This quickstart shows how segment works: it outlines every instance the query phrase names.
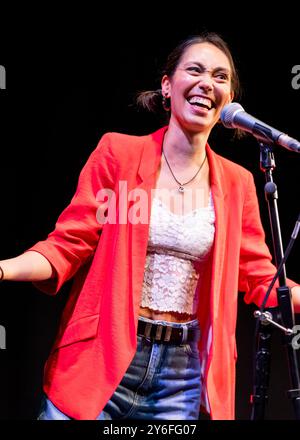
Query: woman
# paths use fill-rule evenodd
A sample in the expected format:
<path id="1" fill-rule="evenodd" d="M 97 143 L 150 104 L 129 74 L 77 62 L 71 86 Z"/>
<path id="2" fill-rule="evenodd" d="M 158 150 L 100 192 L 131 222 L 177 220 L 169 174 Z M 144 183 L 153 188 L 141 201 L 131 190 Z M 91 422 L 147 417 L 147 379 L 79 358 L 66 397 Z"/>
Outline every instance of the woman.
<path id="1" fill-rule="evenodd" d="M 74 281 L 55 344 L 46 365 L 44 389 L 46 395 L 39 419 L 197 419 L 201 402 L 213 419 L 234 419 L 235 366 L 236 354 L 235 334 L 238 290 L 245 292 L 245 301 L 260 304 L 275 271 L 264 238 L 252 175 L 245 169 L 215 154 L 207 143 L 210 132 L 218 121 L 224 105 L 231 102 L 238 88 L 238 79 L 231 55 L 224 41 L 214 33 L 190 38 L 178 46 L 169 56 L 161 83 L 161 91 L 140 95 L 140 101 L 150 109 L 159 100 L 169 115 L 169 124 L 151 135 L 138 137 L 115 133 L 104 135 L 80 174 L 77 190 L 71 202 L 58 219 L 55 230 L 49 236 L 18 257 L 0 262 L 3 279 L 33 281 L 38 288 L 49 294 L 56 294 L 64 282 L 74 276 Z M 290 280 L 296 312 L 300 310 L 300 287 Z M 275 289 L 267 306 L 277 305 Z"/>

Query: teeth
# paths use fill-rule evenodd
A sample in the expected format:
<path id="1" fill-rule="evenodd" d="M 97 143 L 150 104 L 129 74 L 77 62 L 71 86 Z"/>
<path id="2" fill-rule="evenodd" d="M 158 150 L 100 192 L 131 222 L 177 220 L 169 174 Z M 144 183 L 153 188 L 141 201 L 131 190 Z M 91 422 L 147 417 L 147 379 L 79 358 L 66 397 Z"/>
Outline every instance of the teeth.
<path id="1" fill-rule="evenodd" d="M 203 105 L 205 106 L 209 109 L 211 109 L 212 105 L 211 101 L 209 99 L 197 96 L 192 96 L 194 97 L 189 98 L 189 103 L 194 104 Z"/>

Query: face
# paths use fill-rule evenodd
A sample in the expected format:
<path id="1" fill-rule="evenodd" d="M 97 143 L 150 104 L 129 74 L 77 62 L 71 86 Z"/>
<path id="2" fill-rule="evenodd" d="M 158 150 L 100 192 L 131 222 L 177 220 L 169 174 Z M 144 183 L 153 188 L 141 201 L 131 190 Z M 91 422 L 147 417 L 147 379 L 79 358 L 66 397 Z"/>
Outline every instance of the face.
<path id="1" fill-rule="evenodd" d="M 231 69 L 229 61 L 226 55 L 214 45 L 207 43 L 198 43 L 187 48 L 181 58 L 176 70 L 171 78 L 165 75 L 162 79 L 162 90 L 163 94 L 171 98 L 171 119 L 181 126 L 186 130 L 194 132 L 210 131 L 219 119 L 221 111 L 224 105 L 231 102 L 233 98 L 233 93 L 231 89 Z"/>

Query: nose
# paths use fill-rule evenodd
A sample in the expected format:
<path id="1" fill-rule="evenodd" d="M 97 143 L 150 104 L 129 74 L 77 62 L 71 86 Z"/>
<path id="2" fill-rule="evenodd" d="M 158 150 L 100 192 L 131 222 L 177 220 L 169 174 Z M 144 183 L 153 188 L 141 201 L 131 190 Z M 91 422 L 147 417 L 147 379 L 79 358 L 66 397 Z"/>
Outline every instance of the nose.
<path id="1" fill-rule="evenodd" d="M 211 76 L 210 72 L 207 71 L 202 73 L 200 78 L 199 81 L 199 88 L 200 88 L 206 91 L 211 91 L 213 88 L 213 80 Z"/>

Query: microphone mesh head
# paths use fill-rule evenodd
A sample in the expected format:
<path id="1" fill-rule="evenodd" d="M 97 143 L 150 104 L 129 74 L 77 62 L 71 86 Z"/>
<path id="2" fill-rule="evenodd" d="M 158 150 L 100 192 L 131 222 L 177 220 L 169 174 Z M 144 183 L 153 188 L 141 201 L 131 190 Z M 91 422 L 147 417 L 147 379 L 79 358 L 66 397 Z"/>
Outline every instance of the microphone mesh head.
<path id="1" fill-rule="evenodd" d="M 233 102 L 224 106 L 221 112 L 221 113 L 220 117 L 223 124 L 226 128 L 234 128 L 233 121 L 234 123 L 234 117 L 236 113 L 240 111 L 244 111 L 243 107 L 238 103 Z"/>

